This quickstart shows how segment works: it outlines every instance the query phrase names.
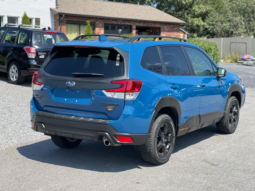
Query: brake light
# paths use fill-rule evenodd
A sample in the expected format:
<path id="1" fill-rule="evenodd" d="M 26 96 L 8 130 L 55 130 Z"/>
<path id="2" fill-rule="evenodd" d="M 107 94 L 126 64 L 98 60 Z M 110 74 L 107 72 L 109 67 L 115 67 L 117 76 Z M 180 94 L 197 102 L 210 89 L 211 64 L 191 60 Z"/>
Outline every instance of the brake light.
<path id="1" fill-rule="evenodd" d="M 33 75 L 32 82 L 32 89 L 35 90 L 41 90 L 44 84 L 43 84 L 39 82 L 38 83 L 38 78 L 39 78 L 43 77 L 37 72 L 36 71 Z"/>
<path id="2" fill-rule="evenodd" d="M 44 33 L 51 34 L 56 34 L 58 32 L 48 31 L 44 31 Z"/>
<path id="3" fill-rule="evenodd" d="M 25 52 L 26 51 L 28 58 L 35 58 L 36 56 L 36 49 L 33 47 L 24 47 Z"/>
<path id="4" fill-rule="evenodd" d="M 103 91 L 106 96 L 109 97 L 120 99 L 133 100 L 137 97 L 141 89 L 143 83 L 141 80 L 129 79 L 125 79 L 127 80 L 112 81 L 111 83 L 117 84 L 121 84 L 120 88 L 112 89 L 105 90 Z"/>
<path id="5" fill-rule="evenodd" d="M 127 136 L 116 136 L 117 140 L 122 143 L 132 143 L 132 138 Z"/>

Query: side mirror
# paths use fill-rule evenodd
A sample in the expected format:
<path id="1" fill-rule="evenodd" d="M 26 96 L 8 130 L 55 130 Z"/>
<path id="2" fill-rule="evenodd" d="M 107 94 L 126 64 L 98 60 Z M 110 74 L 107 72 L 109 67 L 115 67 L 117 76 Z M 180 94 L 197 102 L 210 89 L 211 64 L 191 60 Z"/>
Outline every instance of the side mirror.
<path id="1" fill-rule="evenodd" d="M 217 71 L 217 78 L 219 79 L 226 76 L 227 70 L 222 68 L 218 68 Z"/>

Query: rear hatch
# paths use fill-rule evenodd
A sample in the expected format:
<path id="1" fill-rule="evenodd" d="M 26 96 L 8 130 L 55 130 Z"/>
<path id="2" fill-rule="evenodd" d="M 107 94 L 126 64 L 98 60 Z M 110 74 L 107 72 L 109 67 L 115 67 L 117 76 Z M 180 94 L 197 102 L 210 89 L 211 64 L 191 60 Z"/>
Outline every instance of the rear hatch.
<path id="1" fill-rule="evenodd" d="M 124 79 L 126 79 L 125 68 L 124 58 L 118 51 L 113 48 L 98 48 L 74 46 L 62 47 L 64 46 L 55 46 L 51 53 L 51 60 L 43 66 L 40 72 L 42 77 L 38 80 L 43 84 L 44 84 L 41 90 L 34 90 L 34 95 L 36 102 L 37 108 L 42 111 L 84 117 L 104 119 L 118 119 L 122 112 L 124 107 L 124 99 L 117 99 L 106 95 L 105 90 L 120 88 L 122 84 L 110 83 L 113 81 Z"/>
<path id="2" fill-rule="evenodd" d="M 33 32 L 33 47 L 37 48 L 36 49 L 36 55 L 35 59 L 34 59 L 39 66 L 41 66 L 47 57 L 51 50 L 54 45 L 61 42 L 68 41 L 67 37 L 63 33 L 59 33 L 50 31 L 40 31 L 38 32 Z"/>

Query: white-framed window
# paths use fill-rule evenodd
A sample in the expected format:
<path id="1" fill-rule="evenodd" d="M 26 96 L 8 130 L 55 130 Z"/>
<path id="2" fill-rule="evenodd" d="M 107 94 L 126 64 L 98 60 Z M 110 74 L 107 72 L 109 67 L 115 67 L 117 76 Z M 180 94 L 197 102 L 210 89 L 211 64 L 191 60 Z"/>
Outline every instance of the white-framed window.
<path id="1" fill-rule="evenodd" d="M 183 34 L 180 34 L 180 38 L 183 38 Z"/>
<path id="2" fill-rule="evenodd" d="M 31 26 L 32 25 L 34 25 L 33 22 L 34 19 L 33 18 L 29 18 Z"/>
<path id="3" fill-rule="evenodd" d="M 4 24 L 3 23 L 3 18 L 4 17 L 0 16 L 0 26 L 1 28 Z"/>
<path id="4" fill-rule="evenodd" d="M 18 24 L 18 17 L 16 17 L 8 16 L 7 19 L 7 23 L 10 24 Z"/>

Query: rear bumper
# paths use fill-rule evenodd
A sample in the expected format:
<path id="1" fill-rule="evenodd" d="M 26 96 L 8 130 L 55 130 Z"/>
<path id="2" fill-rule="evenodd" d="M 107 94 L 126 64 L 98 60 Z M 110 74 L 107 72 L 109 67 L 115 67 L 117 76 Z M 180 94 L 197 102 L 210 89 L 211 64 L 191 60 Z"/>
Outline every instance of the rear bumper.
<path id="1" fill-rule="evenodd" d="M 39 64 L 38 66 L 37 63 L 33 60 L 28 60 L 27 62 L 27 66 L 29 66 L 27 69 L 21 70 L 21 75 L 24 76 L 32 76 L 34 72 L 38 71 L 40 68 Z"/>
<path id="2" fill-rule="evenodd" d="M 81 139 L 95 141 L 102 141 L 103 136 L 107 136 L 110 141 L 114 144 L 131 145 L 145 145 L 151 134 L 140 134 L 120 133 L 112 126 L 108 124 L 109 120 L 106 120 L 90 118 L 79 117 L 52 113 L 39 111 L 35 113 L 32 119 L 34 126 L 33 130 L 44 133 L 44 134 L 52 136 L 52 135 L 56 135 L 65 137 L 69 137 L 77 139 Z M 117 135 L 124 136 L 128 136 L 132 138 L 133 143 L 120 143 L 116 138 Z"/>
<path id="3" fill-rule="evenodd" d="M 22 70 L 21 71 L 21 75 L 24 76 L 31 76 L 35 73 L 33 72 L 36 72 L 40 69 L 38 68 L 28 68 L 30 69 Z"/>

